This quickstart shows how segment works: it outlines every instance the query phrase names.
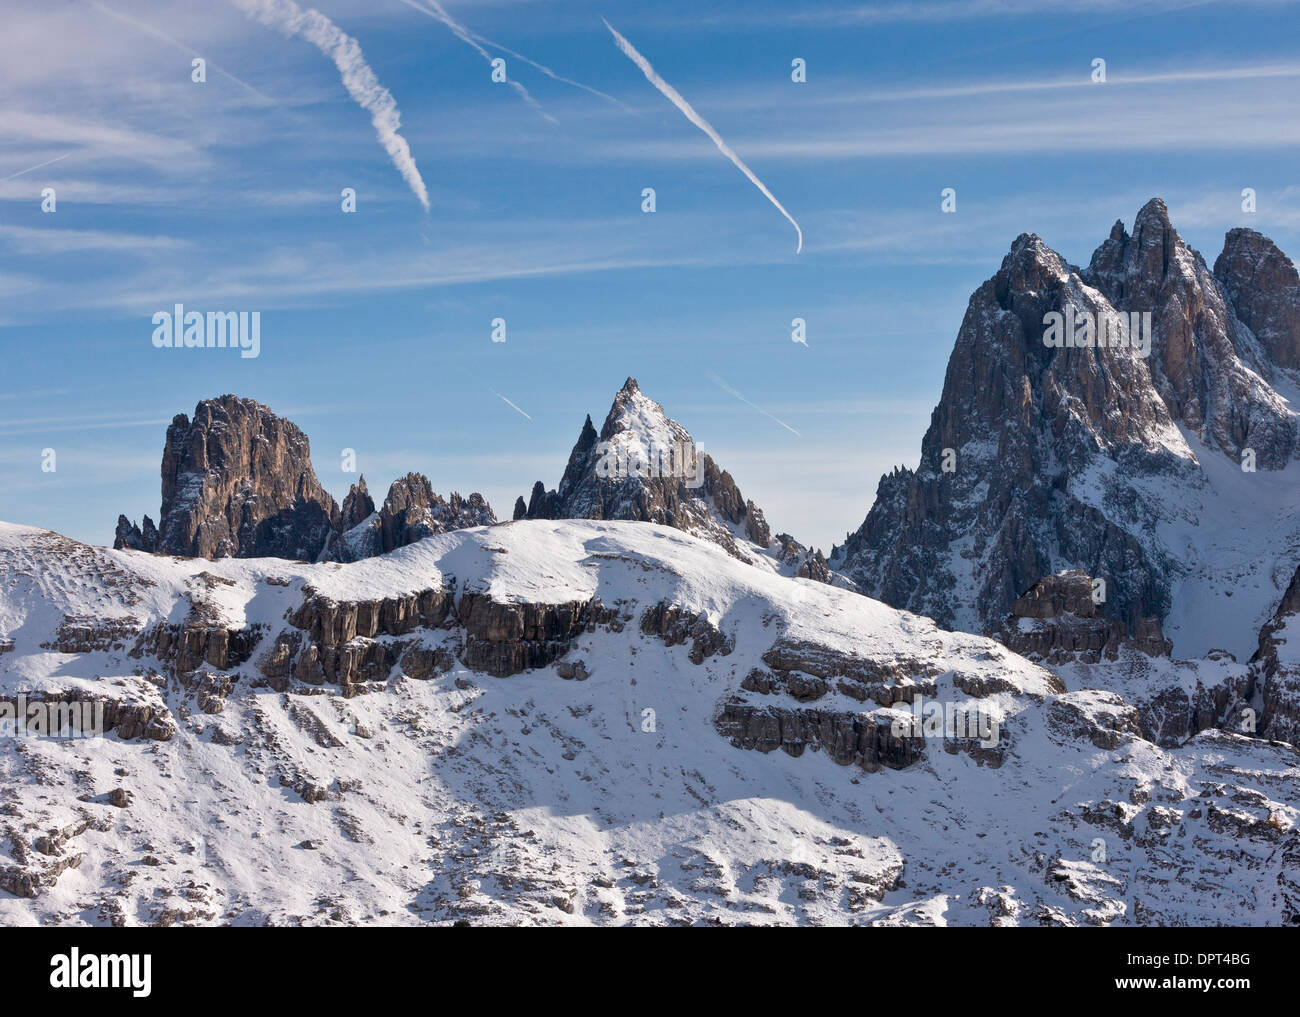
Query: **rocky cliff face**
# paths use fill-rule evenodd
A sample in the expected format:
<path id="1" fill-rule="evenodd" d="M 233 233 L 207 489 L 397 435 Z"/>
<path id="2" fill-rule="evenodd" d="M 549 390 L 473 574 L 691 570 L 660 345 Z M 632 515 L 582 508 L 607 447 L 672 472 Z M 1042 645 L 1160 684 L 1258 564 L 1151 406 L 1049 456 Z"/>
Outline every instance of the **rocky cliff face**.
<path id="1" fill-rule="evenodd" d="M 296 426 L 253 400 L 228 395 L 198 403 L 193 420 L 179 414 L 168 429 L 162 464 L 162 509 L 158 526 L 146 515 L 142 527 L 119 515 L 114 547 L 193 557 L 272 557 L 312 561 L 322 557 L 345 562 L 378 555 L 439 532 L 497 522 L 489 504 L 476 492 L 465 499 L 454 492 L 448 501 L 433 492 L 429 479 L 413 472 L 394 482 L 382 507 L 377 512 L 363 475 L 348 493 L 341 510 L 320 484 L 311 465 L 308 439 Z"/>
<path id="2" fill-rule="evenodd" d="M 1247 614 L 1239 635 L 1256 632 L 1279 595 L 1269 580 L 1243 592 L 1238 579 L 1250 560 L 1219 548 L 1210 518 L 1231 515 L 1268 497 L 1247 486 L 1292 464 L 1296 455 L 1296 413 L 1269 383 L 1300 351 L 1287 289 L 1296 273 L 1271 243 L 1245 230 L 1231 233 L 1215 277 L 1172 228 L 1163 202 L 1155 198 L 1139 212 L 1131 235 L 1118 223 L 1081 272 L 1032 235 L 1018 237 L 998 272 L 973 294 L 950 358 L 942 395 L 922 444 L 920 465 L 882 477 L 873 509 L 830 561 L 873 597 L 933 617 L 945 626 L 993 633 L 1038 580 L 1076 568 L 1106 584 L 1091 624 L 1105 647 L 1118 637 L 1150 650 L 1166 645 L 1163 629 L 1172 616 L 1195 641 L 1200 618 Z M 1136 325 L 1101 345 L 1102 321 Z M 1196 606 L 1196 618 L 1175 610 L 1176 598 Z M 1065 335 L 1052 334 L 1054 313 L 1066 322 Z M 1269 559 L 1280 549 L 1260 546 L 1249 553 Z M 1141 312 L 1150 312 L 1150 329 L 1142 328 Z M 1243 472 L 1243 460 L 1260 472 Z"/>
<path id="3" fill-rule="evenodd" d="M 761 556 L 796 575 L 824 582 L 833 581 L 822 552 L 806 548 L 785 533 L 773 537 L 761 509 L 742 495 L 733 478 L 696 445 L 688 430 L 667 416 L 661 406 L 642 394 L 635 379 L 629 378 L 617 394 L 599 434 L 588 415 L 557 489 L 549 491 L 537 480 L 527 503 L 519 497 L 514 508 L 514 519 L 611 519 L 649 522 L 670 526 L 717 543 L 735 558 L 753 563 Z"/>
<path id="4" fill-rule="evenodd" d="M 1251 662 L 1260 694 L 1262 709 L 1258 727 L 1260 733 L 1270 738 L 1295 744 L 1300 741 L 1300 626 L 1296 622 L 1296 616 L 1300 614 L 1300 569 L 1298 569 L 1272 618 L 1260 633 L 1258 649 Z"/>
<path id="5" fill-rule="evenodd" d="M 1228 231 L 1224 249 L 1215 263 L 1214 272 L 1239 322 L 1245 325 L 1262 347 L 1268 362 L 1287 371 L 1300 370 L 1300 278 L 1295 267 L 1270 239 L 1250 229 L 1239 228 Z"/>
<path id="6" fill-rule="evenodd" d="M 997 636 L 1006 646 L 1029 659 L 1059 664 L 1077 660 L 1094 663 L 1104 660 L 1116 660 L 1124 646 L 1132 645 L 1151 655 L 1168 654 L 1170 644 L 1161 637 L 1158 622 L 1148 619 L 1132 634 L 1124 624 L 1099 616 L 1092 579 L 1080 570 L 1068 570 L 1042 579 L 1013 603 L 1010 616 L 1005 620 Z"/>
<path id="7" fill-rule="evenodd" d="M 322 488 L 311 466 L 309 442 L 301 430 L 254 400 L 228 395 L 198 403 L 193 420 L 178 414 L 168 428 L 162 463 L 162 508 L 156 532 L 147 516 L 142 531 L 120 516 L 114 546 L 196 557 L 276 557 L 312 561 L 323 546 L 339 513 L 334 499 Z"/>

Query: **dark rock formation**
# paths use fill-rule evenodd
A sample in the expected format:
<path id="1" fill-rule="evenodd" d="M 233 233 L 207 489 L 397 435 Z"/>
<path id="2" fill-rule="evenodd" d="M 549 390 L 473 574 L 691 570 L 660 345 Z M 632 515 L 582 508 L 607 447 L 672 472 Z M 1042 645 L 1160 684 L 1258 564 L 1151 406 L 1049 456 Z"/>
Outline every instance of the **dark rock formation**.
<path id="1" fill-rule="evenodd" d="M 1096 747 L 1107 750 L 1115 750 L 1125 742 L 1142 737 L 1136 709 L 1114 693 L 1095 690 L 1088 690 L 1060 695 L 1049 703 L 1046 717 L 1049 733 L 1067 741 L 1088 740 Z"/>
<path id="2" fill-rule="evenodd" d="M 120 517 L 114 546 L 194 557 L 276 557 L 313 561 L 324 545 L 339 511 L 336 502 L 321 486 L 311 466 L 309 444 L 305 435 L 294 425 L 253 400 L 227 395 L 199 402 L 192 421 L 183 414 L 176 416 L 168 429 L 162 464 L 162 505 L 157 533 L 151 536 L 152 525 L 146 517 L 143 531 Z"/>
<path id="3" fill-rule="evenodd" d="M 695 613 L 676 605 L 660 603 L 648 608 L 642 616 L 640 627 L 642 632 L 659 637 L 668 646 L 680 645 L 690 641 L 692 646 L 688 657 L 697 665 L 717 653 L 728 655 L 734 650 L 734 642 L 726 637 L 708 618 L 704 612 Z"/>
<path id="4" fill-rule="evenodd" d="M 1119 222 L 1095 253 L 1082 279 L 1102 292 L 1117 310 L 1152 310 L 1154 331 L 1150 362 L 1152 382 L 1172 417 L 1198 434 L 1203 442 L 1239 460 L 1242 449 L 1254 448 L 1260 467 L 1279 470 L 1291 459 L 1296 445 L 1295 427 L 1280 397 L 1258 377 L 1272 374 L 1272 362 L 1261 357 L 1258 346 L 1240 329 L 1230 301 L 1199 253 L 1187 247 L 1171 224 L 1163 201 L 1154 198 L 1137 214 L 1131 238 Z M 1270 293 L 1256 304 L 1256 286 L 1269 281 L 1262 275 L 1255 285 L 1243 284 L 1244 262 L 1252 257 L 1269 261 L 1270 272 L 1281 277 L 1286 260 L 1274 247 L 1268 255 L 1238 232 L 1230 233 L 1219 266 L 1237 288 L 1237 302 L 1257 324 L 1272 322 L 1280 303 L 1294 294 Z M 1280 336 L 1276 345 L 1291 357 L 1296 354 L 1294 336 Z"/>
<path id="5" fill-rule="evenodd" d="M 1004 621 L 998 637 L 1008 648 L 1031 659 L 1057 665 L 1073 661 L 1095 663 L 1103 659 L 1116 660 L 1123 646 L 1130 646 L 1150 655 L 1167 655 L 1171 644 L 1162 636 L 1159 618 L 1138 618 L 1132 627 L 1100 615 L 1094 596 L 1093 579 L 1081 570 L 1068 570 L 1042 579 L 1013 603 L 1010 616 Z"/>
<path id="6" fill-rule="evenodd" d="M 1215 262 L 1214 275 L 1221 285 L 1238 320 L 1247 327 L 1263 348 L 1272 364 L 1287 370 L 1300 370 L 1300 278 L 1295 267 L 1270 239 L 1250 229 L 1238 228 L 1227 232 L 1224 249 Z"/>
<path id="7" fill-rule="evenodd" d="M 616 613 L 597 600 L 557 604 L 496 601 L 484 593 L 468 592 L 455 599 L 455 580 L 447 579 L 447 585 L 380 600 L 343 603 L 307 590 L 305 602 L 288 618 L 292 628 L 281 633 L 257 664 L 274 688 L 287 688 L 290 678 L 310 684 L 335 683 L 352 695 L 364 683 L 386 681 L 395 667 L 408 676 L 423 680 L 453 667 L 458 657 L 468 669 L 502 678 L 559 661 L 579 635 L 600 625 L 616 625 Z M 427 640 L 440 638 L 439 630 L 448 630 L 452 638 L 434 646 Z"/>
<path id="8" fill-rule="evenodd" d="M 769 752 L 779 748 L 791 756 L 800 757 L 805 750 L 824 751 L 838 765 L 856 764 L 870 773 L 885 767 L 901 770 L 925 754 L 921 739 L 894 736 L 888 718 L 868 714 L 815 710 L 798 710 L 754 704 L 733 697 L 724 703 L 714 723 L 718 732 L 738 748 Z"/>
<path id="9" fill-rule="evenodd" d="M 466 498 L 454 492 L 445 500 L 433 491 L 429 479 L 419 473 L 410 473 L 393 482 L 382 506 L 377 512 L 364 484 L 364 477 L 350 491 L 324 557 L 329 560 L 352 561 L 383 554 L 435 534 L 476 526 L 495 524 L 496 518 L 489 504 L 477 491 Z"/>
<path id="10" fill-rule="evenodd" d="M 1278 740 L 1300 745 L 1300 623 L 1296 620 L 1300 612 L 1300 569 L 1297 569 L 1274 615 L 1260 632 L 1258 649 L 1249 662 L 1256 675 L 1263 707 L 1258 726 L 1258 733 Z"/>
<path id="11" fill-rule="evenodd" d="M 394 482 L 381 509 L 377 512 L 363 475 L 350 489 L 341 510 L 319 483 L 311 466 L 308 439 L 296 426 L 252 400 L 228 395 L 198 403 L 193 421 L 179 414 L 169 427 L 163 456 L 161 521 L 158 527 L 145 515 L 142 527 L 119 515 L 113 547 L 196 557 L 274 557 L 313 561 L 321 558 L 347 562 L 384 553 L 427 536 L 459 528 L 496 523 L 491 508 L 477 492 L 465 498 L 453 493 L 448 501 L 433 492 L 428 478 L 413 472 Z"/>

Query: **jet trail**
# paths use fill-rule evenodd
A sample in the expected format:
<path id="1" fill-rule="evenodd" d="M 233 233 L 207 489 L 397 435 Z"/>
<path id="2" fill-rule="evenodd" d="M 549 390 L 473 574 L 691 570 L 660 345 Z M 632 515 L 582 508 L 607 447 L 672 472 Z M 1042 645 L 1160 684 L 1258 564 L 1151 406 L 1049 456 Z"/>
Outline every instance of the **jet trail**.
<path id="1" fill-rule="evenodd" d="M 0 182 L 6 182 L 20 176 L 58 161 L 65 159 L 75 153 L 66 153 L 64 154 L 23 170 L 4 178 L 0 178 Z"/>
<path id="2" fill-rule="evenodd" d="M 791 427 L 772 414 L 758 406 L 746 398 L 739 392 L 714 373 L 709 372 L 711 380 L 721 389 L 775 422 L 783 428 L 801 438 L 800 432 Z"/>
<path id="3" fill-rule="evenodd" d="M 400 0 L 406 5 L 442 22 L 460 39 L 473 48 L 491 65 L 492 56 L 480 45 L 474 39 L 471 32 L 453 18 L 441 5 L 437 0 L 425 0 L 427 7 L 412 0 Z M 552 123 L 557 123 L 554 117 L 548 114 L 521 83 L 507 77 L 506 83 L 513 87 L 523 100 L 531 106 L 542 117 Z"/>
<path id="4" fill-rule="evenodd" d="M 768 189 L 718 134 L 708 122 L 704 120 L 680 94 L 658 74 L 646 58 L 623 36 L 602 18 L 606 26 L 612 34 L 620 50 L 639 67 L 649 82 L 654 86 L 685 115 L 687 119 L 707 135 L 722 153 L 730 159 L 768 199 L 796 229 L 798 238 L 797 253 L 801 253 L 803 238 L 801 228 L 797 222 Z"/>
<path id="5" fill-rule="evenodd" d="M 300 35 L 333 61 L 349 94 L 356 103 L 369 113 L 381 144 L 427 213 L 430 207 L 426 186 L 410 153 L 409 145 L 399 132 L 400 114 L 392 94 L 381 85 L 367 62 L 357 41 L 342 31 L 328 18 L 313 8 L 304 10 L 291 0 L 231 0 L 236 7 L 289 38 Z"/>
<path id="6" fill-rule="evenodd" d="M 494 390 L 489 389 L 491 392 L 508 405 L 526 418 L 532 420 L 531 416 L 521 409 L 511 401 L 499 393 Z"/>

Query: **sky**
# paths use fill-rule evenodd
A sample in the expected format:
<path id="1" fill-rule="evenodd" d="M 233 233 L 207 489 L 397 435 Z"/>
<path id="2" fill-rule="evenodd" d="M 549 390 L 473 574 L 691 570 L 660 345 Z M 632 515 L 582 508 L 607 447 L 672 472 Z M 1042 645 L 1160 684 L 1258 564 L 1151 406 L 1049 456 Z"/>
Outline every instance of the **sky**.
<path id="1" fill-rule="evenodd" d="M 502 519 L 538 478 L 555 487 L 587 413 L 599 427 L 625 377 L 633 376 L 765 512 L 772 528 L 827 551 L 863 522 L 882 472 L 915 464 L 969 295 L 996 270 L 1017 234 L 1035 232 L 1073 264 L 1085 264 L 1113 225 L 1159 195 L 1180 232 L 1212 264 L 1230 227 L 1253 226 L 1293 256 L 1300 247 L 1298 12 L 1294 3 L 1131 3 L 1108 0 L 891 0 L 881 3 L 358 0 L 214 0 L 195 4 L 116 0 L 7 0 L 0 61 L 0 520 L 44 526 L 93 544 L 111 543 L 117 514 L 159 516 L 159 464 L 167 423 L 202 399 L 230 392 L 259 400 L 304 429 L 320 481 L 340 501 L 357 475 L 344 469 L 348 449 L 377 499 L 406 471 L 424 472 L 439 493 L 482 491 Z M 155 348 L 153 315 L 180 303 L 188 310 L 260 312 L 260 352 Z M 690 118 L 645 74 L 629 48 L 694 115 Z M 806 345 L 791 340 L 793 319 L 804 318 Z M 943 189 L 956 191 L 956 211 L 941 211 Z M 1242 189 L 1255 190 L 1255 212 L 1243 210 Z"/>

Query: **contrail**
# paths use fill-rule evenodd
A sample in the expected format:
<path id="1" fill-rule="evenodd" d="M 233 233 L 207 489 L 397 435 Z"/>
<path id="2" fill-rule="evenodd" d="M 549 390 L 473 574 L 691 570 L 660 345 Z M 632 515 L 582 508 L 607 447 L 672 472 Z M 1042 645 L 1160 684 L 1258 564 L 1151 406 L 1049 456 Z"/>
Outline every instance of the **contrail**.
<path id="1" fill-rule="evenodd" d="M 769 200 L 795 228 L 798 236 L 797 253 L 801 252 L 803 239 L 801 227 L 768 189 L 717 133 L 709 123 L 702 118 L 684 98 L 656 72 L 648 60 L 634 48 L 630 42 L 602 18 L 606 26 L 612 34 L 619 49 L 639 67 L 647 79 L 695 125 L 711 139 L 720 151 L 730 159 Z"/>
<path id="2" fill-rule="evenodd" d="M 65 154 L 51 159 L 4 178 L 0 178 L 0 182 L 4 182 L 12 179 L 66 158 L 75 153 L 65 153 Z"/>
<path id="3" fill-rule="evenodd" d="M 726 392 L 770 419 L 797 436 L 801 437 L 800 432 L 791 427 L 772 414 L 758 406 L 746 398 L 739 392 L 714 373 L 709 372 L 709 376 L 717 386 Z"/>
<path id="4" fill-rule="evenodd" d="M 476 32 L 469 31 L 470 36 L 479 43 L 505 53 L 533 67 L 552 79 L 580 89 L 617 105 L 632 115 L 639 115 L 632 108 L 613 96 L 577 81 L 558 74 L 549 68 L 503 45 L 485 37 Z"/>
<path id="5" fill-rule="evenodd" d="M 236 6 L 268 27 L 276 29 L 288 38 L 300 35 L 333 61 L 349 94 L 357 104 L 369 113 L 380 142 L 410 188 L 427 212 L 430 207 L 426 186 L 410 153 L 409 145 L 399 132 L 400 113 L 390 92 L 381 85 L 366 61 L 357 40 L 342 31 L 328 18 L 313 8 L 304 10 L 292 0 L 231 0 Z"/>
<path id="6" fill-rule="evenodd" d="M 490 65 L 492 56 L 472 38 L 472 33 L 452 17 L 437 0 L 425 0 L 427 7 L 412 0 L 400 0 L 406 5 L 442 22 L 461 40 L 476 50 Z M 548 114 L 522 84 L 507 77 L 507 84 L 511 85 L 525 102 L 532 106 L 539 115 L 551 123 L 557 123 L 554 117 Z"/>
<path id="7" fill-rule="evenodd" d="M 202 55 L 164 32 L 119 12 L 95 0 L 86 0 L 89 4 L 101 12 L 156 38 L 193 57 L 202 57 Z M 225 70 L 209 59 L 204 58 L 211 67 L 226 78 L 234 82 L 267 103 L 274 105 L 275 101 L 258 90 Z"/>
<path id="8" fill-rule="evenodd" d="M 489 389 L 491 392 L 508 405 L 526 418 L 532 420 L 531 416 L 526 413 L 510 400 L 494 390 Z"/>

